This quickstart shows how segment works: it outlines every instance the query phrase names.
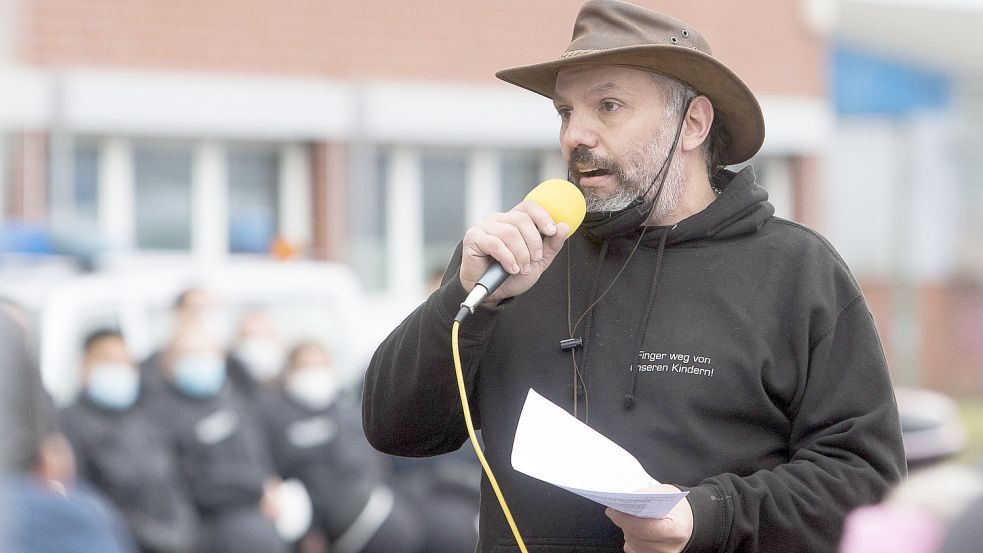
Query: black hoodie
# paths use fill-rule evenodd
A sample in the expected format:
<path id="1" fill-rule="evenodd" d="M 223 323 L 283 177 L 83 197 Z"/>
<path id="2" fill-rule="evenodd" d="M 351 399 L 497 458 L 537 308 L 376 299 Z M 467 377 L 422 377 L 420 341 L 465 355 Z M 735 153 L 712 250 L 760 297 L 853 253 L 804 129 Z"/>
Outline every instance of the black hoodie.
<path id="1" fill-rule="evenodd" d="M 474 419 L 481 428 L 487 457 L 530 551 L 623 551 L 623 533 L 604 515 L 602 506 L 514 471 L 510 464 L 511 446 L 521 407 L 530 387 L 572 413 L 577 389 L 576 416 L 635 455 L 653 478 L 688 489 L 696 527 L 686 551 L 835 551 L 844 515 L 855 506 L 876 502 L 905 472 L 897 410 L 886 364 L 867 304 L 845 264 L 822 236 L 777 217 L 749 167 L 739 173 L 720 172 L 714 184 L 723 191 L 707 208 L 672 227 L 642 228 L 631 211 L 614 220 L 584 223 L 532 289 L 495 307 L 482 307 L 462 325 L 460 346 Z M 467 439 L 455 382 L 450 343 L 451 322 L 466 294 L 457 277 L 461 255 L 459 246 L 441 287 L 380 345 L 365 376 L 363 426 L 372 445 L 393 455 L 424 456 L 455 450 Z M 479 551 L 517 551 L 494 496 L 483 481 Z M 583 346 L 563 352 L 561 339 L 583 338 Z M 582 383 L 575 384 L 572 354 L 576 356 Z M 593 302 L 597 302 L 572 332 L 568 331 Z"/>

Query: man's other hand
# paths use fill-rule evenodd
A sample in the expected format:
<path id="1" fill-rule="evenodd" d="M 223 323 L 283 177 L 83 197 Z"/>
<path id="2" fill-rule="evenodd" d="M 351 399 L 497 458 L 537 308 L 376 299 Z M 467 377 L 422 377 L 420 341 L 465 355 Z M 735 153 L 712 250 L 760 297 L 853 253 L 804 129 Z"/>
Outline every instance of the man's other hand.
<path id="1" fill-rule="evenodd" d="M 625 553 L 679 553 L 685 548 L 692 534 L 694 525 L 692 509 L 687 499 L 683 498 L 663 519 L 638 518 L 609 508 L 604 513 L 625 533 Z M 671 493 L 677 493 L 681 491 L 675 486 L 663 484 L 652 491 Z"/>

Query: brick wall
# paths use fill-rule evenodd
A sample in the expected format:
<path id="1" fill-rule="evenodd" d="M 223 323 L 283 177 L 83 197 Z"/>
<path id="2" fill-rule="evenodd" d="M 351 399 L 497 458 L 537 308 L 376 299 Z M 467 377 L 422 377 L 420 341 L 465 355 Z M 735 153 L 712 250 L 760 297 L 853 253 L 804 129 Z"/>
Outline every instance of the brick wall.
<path id="1" fill-rule="evenodd" d="M 0 193 L 5 194 L 2 203 L 4 213 L 0 213 L 0 220 L 7 218 L 20 220 L 36 224 L 44 221 L 47 214 L 47 202 L 48 157 L 49 141 L 46 133 L 32 131 L 13 134 L 8 137 L 9 161 L 10 167 L 6 168 L 5 175 L 0 175 Z M 10 186 L 4 186 L 5 178 L 9 178 Z"/>
<path id="2" fill-rule="evenodd" d="M 491 81 L 494 70 L 554 58 L 566 47 L 580 1 L 571 0 L 508 0 L 448 2 L 444 0 L 369 0 L 361 1 L 303 0 L 21 0 L 23 11 L 18 56 L 27 63 L 48 66 L 109 66 L 230 72 L 264 72 L 349 77 L 377 77 Z M 798 2 L 775 0 L 724 2 L 709 0 L 637 0 L 642 4 L 670 13 L 697 27 L 711 39 L 716 55 L 734 68 L 757 92 L 823 95 L 823 43 L 804 26 Z"/>
<path id="3" fill-rule="evenodd" d="M 946 392 L 958 397 L 978 397 L 983 389 L 983 290 L 978 283 L 957 280 L 947 283 L 923 283 L 915 289 L 915 314 L 919 322 L 917 350 L 919 354 L 915 364 L 916 382 L 904 382 L 892 358 L 896 338 L 892 326 L 892 300 L 888 282 L 862 281 L 862 286 L 875 320 L 897 383 L 915 384 Z"/>

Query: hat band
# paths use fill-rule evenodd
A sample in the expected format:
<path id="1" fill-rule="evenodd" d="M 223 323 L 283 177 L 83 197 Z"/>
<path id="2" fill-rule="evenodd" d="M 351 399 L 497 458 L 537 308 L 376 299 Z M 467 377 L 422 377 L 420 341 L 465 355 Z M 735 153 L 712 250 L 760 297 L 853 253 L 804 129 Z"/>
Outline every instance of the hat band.
<path id="1" fill-rule="evenodd" d="M 566 52 L 560 55 L 559 59 L 564 59 L 577 56 L 598 52 L 604 49 L 581 49 L 579 50 L 574 50 Z"/>

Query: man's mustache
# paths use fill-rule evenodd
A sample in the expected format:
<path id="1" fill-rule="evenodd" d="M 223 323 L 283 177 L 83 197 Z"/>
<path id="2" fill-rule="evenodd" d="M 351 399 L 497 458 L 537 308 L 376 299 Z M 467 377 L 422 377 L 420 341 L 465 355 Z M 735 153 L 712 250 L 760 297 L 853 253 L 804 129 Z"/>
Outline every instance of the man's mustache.
<path id="1" fill-rule="evenodd" d="M 594 166 L 594 168 L 606 170 L 620 177 L 623 177 L 623 172 L 619 164 L 615 161 L 595 154 L 587 148 L 579 147 L 571 151 L 568 162 L 568 171 L 573 175 L 581 175 L 576 166 L 577 164 Z"/>

